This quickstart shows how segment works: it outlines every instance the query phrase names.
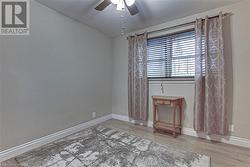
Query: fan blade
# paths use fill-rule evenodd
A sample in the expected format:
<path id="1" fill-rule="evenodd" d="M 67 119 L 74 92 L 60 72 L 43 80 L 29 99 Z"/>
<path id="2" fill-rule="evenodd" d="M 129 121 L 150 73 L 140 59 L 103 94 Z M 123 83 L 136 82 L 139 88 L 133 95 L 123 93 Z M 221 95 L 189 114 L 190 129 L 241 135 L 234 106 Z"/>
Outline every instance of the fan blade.
<path id="1" fill-rule="evenodd" d="M 137 7 L 134 3 L 132 6 L 128 6 L 125 2 L 126 6 L 128 9 L 130 13 L 132 16 L 135 15 L 140 12 L 139 11 Z M 126 1 L 125 1 L 126 2 Z"/>
<path id="2" fill-rule="evenodd" d="M 105 0 L 99 4 L 95 9 L 99 11 L 103 11 L 105 8 L 111 4 L 111 1 L 109 0 Z"/>

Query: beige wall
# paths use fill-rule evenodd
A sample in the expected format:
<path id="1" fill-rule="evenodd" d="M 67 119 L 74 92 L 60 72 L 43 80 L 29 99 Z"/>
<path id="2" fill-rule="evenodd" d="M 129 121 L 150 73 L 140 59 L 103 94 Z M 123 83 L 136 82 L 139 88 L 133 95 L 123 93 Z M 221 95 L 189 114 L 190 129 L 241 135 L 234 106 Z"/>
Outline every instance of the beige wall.
<path id="1" fill-rule="evenodd" d="M 248 45 L 249 60 L 248 75 L 250 72 L 250 33 L 248 33 L 249 36 L 248 41 L 249 41 L 248 43 L 249 47 Z M 249 23 L 248 26 L 248 32 L 250 32 L 250 3 L 249 1 L 249 5 L 248 12 L 249 10 L 248 23 Z M 248 90 L 249 98 L 248 96 L 249 102 L 248 100 L 249 108 L 250 111 L 250 85 L 248 88 L 249 92 Z M 249 132 L 249 139 L 250 137 L 250 127 L 248 128 Z M 247 113 L 249 113 L 249 117 L 248 121 L 250 122 L 250 112 Z M 249 76 L 249 80 L 248 83 L 250 83 L 250 75 L 247 76 Z"/>
<path id="2" fill-rule="evenodd" d="M 249 5 L 248 12 L 249 10 L 248 23 L 249 23 L 248 26 L 248 31 L 250 31 L 250 3 L 249 1 Z M 248 100 L 249 107 L 250 109 L 250 86 L 248 87 L 249 91 L 249 98 L 248 96 L 249 102 Z M 250 53 L 250 42 L 248 44 L 248 52 Z M 248 70 L 250 74 L 250 62 L 249 64 L 249 67 Z M 249 34 L 248 32 L 249 36 L 248 41 L 250 41 L 250 32 Z M 250 75 L 247 76 L 249 76 L 249 80 L 248 83 L 250 83 Z M 249 113 L 249 123 L 250 121 L 250 111 Z M 249 55 L 249 63 L 250 61 L 250 54 Z M 249 135 L 250 133 L 250 126 L 249 128 Z"/>
<path id="3" fill-rule="evenodd" d="M 250 2 L 246 1 L 236 4 L 217 9 L 180 19 L 176 20 L 137 31 L 135 32 L 141 32 L 155 30 L 165 27 L 169 27 L 187 22 L 192 21 L 200 17 L 204 17 L 207 15 L 214 15 L 221 11 L 226 12 L 231 12 L 234 14 L 226 19 L 224 28 L 225 32 L 224 34 L 225 40 L 225 53 L 227 64 L 226 70 L 227 74 L 227 94 L 228 100 L 227 107 L 231 115 L 230 123 L 234 125 L 234 131 L 232 135 L 250 139 L 250 105 L 249 101 L 250 97 L 250 68 L 249 64 L 250 60 L 250 39 L 249 41 L 250 22 L 249 18 L 250 12 L 249 8 Z M 113 40 L 113 76 L 112 109 L 112 113 L 116 114 L 127 115 L 127 70 L 127 42 L 125 37 L 118 37 Z M 193 117 L 194 95 L 194 83 L 190 81 L 186 82 L 168 81 L 164 81 L 165 95 L 180 95 L 184 96 L 186 100 L 185 115 L 185 119 L 184 123 L 185 127 L 193 128 Z M 149 83 L 149 89 L 150 95 L 161 94 L 160 89 L 160 82 L 154 81 Z M 150 120 L 152 120 L 152 111 L 151 100 L 149 108 Z"/>
<path id="4" fill-rule="evenodd" d="M 92 112 L 95 111 L 98 117 L 106 115 L 111 113 L 111 39 L 95 30 L 66 17 L 37 3 L 32 0 L 31 7 L 31 30 L 29 36 L 0 36 L 1 49 L 0 60 L 1 89 L 0 96 L 0 113 L 1 141 L 0 149 L 3 150 L 50 134 L 65 129 L 92 119 Z"/>

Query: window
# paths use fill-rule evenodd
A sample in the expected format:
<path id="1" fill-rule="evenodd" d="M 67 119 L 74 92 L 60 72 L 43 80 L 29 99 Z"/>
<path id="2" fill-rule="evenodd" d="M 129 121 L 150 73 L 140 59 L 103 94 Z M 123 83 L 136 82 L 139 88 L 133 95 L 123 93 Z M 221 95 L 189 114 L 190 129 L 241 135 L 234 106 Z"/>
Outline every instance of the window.
<path id="1" fill-rule="evenodd" d="M 148 40 L 148 59 L 147 66 L 148 78 L 181 78 L 194 77 L 195 71 L 195 32 L 193 29 L 188 31 L 154 38 Z"/>

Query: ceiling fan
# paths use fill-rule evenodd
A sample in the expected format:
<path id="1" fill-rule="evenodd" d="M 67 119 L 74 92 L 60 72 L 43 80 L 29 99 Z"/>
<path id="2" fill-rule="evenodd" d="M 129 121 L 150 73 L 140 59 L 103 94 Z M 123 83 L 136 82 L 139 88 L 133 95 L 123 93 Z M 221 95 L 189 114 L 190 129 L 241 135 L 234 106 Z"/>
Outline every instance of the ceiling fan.
<path id="1" fill-rule="evenodd" d="M 136 5 L 135 4 L 135 0 L 103 0 L 95 9 L 99 11 L 102 11 L 111 4 L 113 3 L 113 4 L 117 5 L 117 10 L 123 10 L 126 6 L 128 10 L 132 16 L 137 14 L 139 11 Z"/>

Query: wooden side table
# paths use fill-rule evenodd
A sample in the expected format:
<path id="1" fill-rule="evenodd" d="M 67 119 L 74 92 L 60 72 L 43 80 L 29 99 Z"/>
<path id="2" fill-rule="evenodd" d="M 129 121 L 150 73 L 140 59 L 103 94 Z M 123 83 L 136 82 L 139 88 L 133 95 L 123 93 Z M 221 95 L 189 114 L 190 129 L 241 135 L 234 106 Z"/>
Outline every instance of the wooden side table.
<path id="1" fill-rule="evenodd" d="M 182 106 L 184 98 L 182 97 L 163 96 L 152 96 L 153 102 L 153 108 L 154 106 L 153 113 L 153 125 L 154 133 L 158 131 L 156 130 L 160 130 L 170 132 L 173 134 L 173 137 L 176 137 L 176 134 L 181 134 L 182 124 Z M 172 108 L 171 110 L 173 113 L 173 122 L 171 123 L 167 123 L 159 120 L 159 113 L 158 106 L 160 105 L 167 105 L 171 107 Z M 179 123 L 176 123 L 176 118 L 177 110 L 179 107 Z"/>

